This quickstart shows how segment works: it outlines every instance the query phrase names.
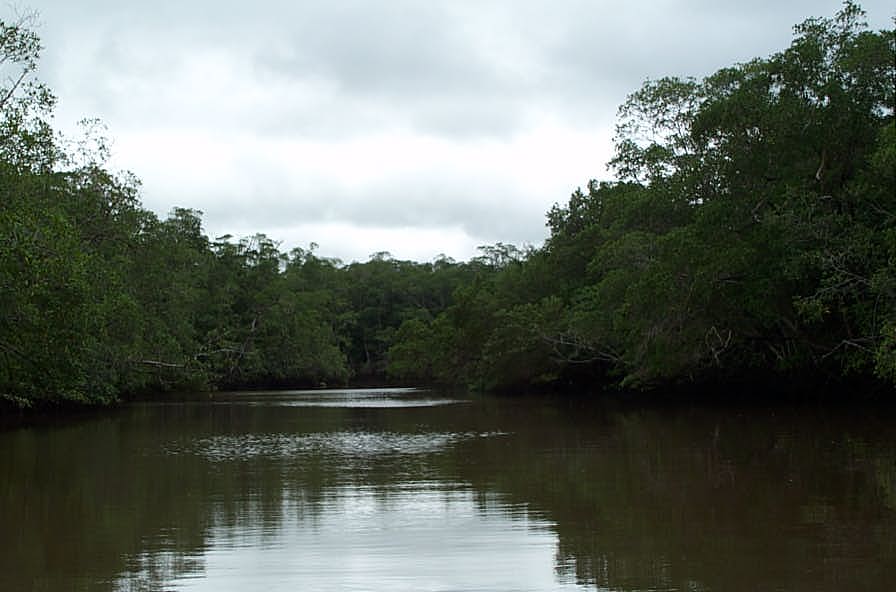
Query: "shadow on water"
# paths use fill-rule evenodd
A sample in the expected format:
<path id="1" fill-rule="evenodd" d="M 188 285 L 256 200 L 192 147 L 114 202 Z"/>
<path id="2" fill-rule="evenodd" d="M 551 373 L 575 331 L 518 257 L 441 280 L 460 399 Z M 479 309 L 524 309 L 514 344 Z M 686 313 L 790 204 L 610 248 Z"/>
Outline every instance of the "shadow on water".
<path id="1" fill-rule="evenodd" d="M 217 589 L 210 583 L 275 576 L 286 589 L 331 589 L 362 584 L 349 568 L 367 573 L 366 589 L 444 589 L 449 585 L 488 590 L 512 588 L 511 572 L 523 565 L 541 569 L 535 553 L 549 552 L 544 581 L 529 573 L 525 589 L 698 590 L 884 590 L 896 577 L 896 422 L 888 414 L 846 414 L 821 408 L 634 408 L 586 398 L 456 398 L 415 391 L 374 391 L 223 393 L 180 401 L 138 403 L 99 417 L 0 431 L 0 590 L 146 590 Z"/>

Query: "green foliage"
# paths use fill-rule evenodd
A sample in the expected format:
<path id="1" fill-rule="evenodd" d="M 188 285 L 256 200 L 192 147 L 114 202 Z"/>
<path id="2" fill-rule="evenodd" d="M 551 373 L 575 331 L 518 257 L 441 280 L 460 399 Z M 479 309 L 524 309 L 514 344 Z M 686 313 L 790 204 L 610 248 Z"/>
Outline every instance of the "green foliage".
<path id="1" fill-rule="evenodd" d="M 0 83 L 0 161 L 18 170 L 49 171 L 60 156 L 53 141 L 53 133 L 47 119 L 55 104 L 56 99 L 45 85 L 32 77 L 38 66 L 41 49 L 40 38 L 28 27 L 34 17 L 23 17 L 12 24 L 0 19 L 0 66 L 7 75 Z"/>
<path id="2" fill-rule="evenodd" d="M 762 376 L 788 379 L 875 375 L 893 385 L 893 336 L 896 276 L 894 101 L 896 55 L 894 31 L 867 31 L 860 7 L 848 1 L 834 18 L 809 19 L 794 29 L 794 42 L 783 52 L 720 70 L 702 80 L 669 77 L 648 82 L 620 107 L 615 156 L 611 163 L 621 182 L 590 184 L 547 213 L 550 236 L 544 248 L 511 265 L 493 265 L 494 276 L 460 294 L 442 318 L 452 327 L 454 349 L 444 353 L 456 382 L 488 387 L 535 382 L 546 376 L 559 381 L 586 366 L 603 380 L 641 389 L 681 382 Z M 408 336 L 421 351 L 434 337 L 418 325 Z M 497 245 L 491 253 L 495 262 L 506 261 Z"/>
<path id="3" fill-rule="evenodd" d="M 129 174 L 112 174 L 104 165 L 108 145 L 97 122 L 86 122 L 84 139 L 69 145 L 55 139 L 48 122 L 55 99 L 34 77 L 41 42 L 24 21 L 12 24 L 0 22 L 0 63 L 13 73 L 0 95 L 0 399 L 18 406 L 62 402 L 105 403 L 130 393 L 176 388 L 206 388 L 210 386 L 344 382 L 349 372 L 335 332 L 333 298 L 312 285 L 325 267 L 308 253 L 292 264 L 273 241 L 261 235 L 233 244 L 227 241 L 212 244 L 202 232 L 201 212 L 178 208 L 162 221 L 139 204 L 139 182 Z"/>
<path id="4" fill-rule="evenodd" d="M 789 379 L 860 378 L 896 385 L 896 255 L 896 33 L 867 31 L 860 7 L 848 1 L 834 18 L 809 19 L 795 28 L 792 46 L 774 55 L 725 68 L 701 80 L 670 77 L 648 82 L 620 107 L 613 167 L 620 181 L 589 184 L 546 214 L 550 237 L 540 250 L 496 243 L 465 264 L 442 257 L 431 263 L 401 261 L 384 252 L 350 265 L 315 255 L 315 245 L 285 253 L 267 236 L 207 238 L 198 211 L 176 207 L 164 221 L 140 206 L 138 179 L 106 169 L 107 147 L 100 124 L 85 121 L 85 138 L 72 145 L 57 140 L 48 122 L 56 99 L 34 76 L 41 47 L 25 21 L 0 24 L 0 65 L 14 73 L 0 89 L 0 400 L 18 406 L 57 402 L 104 403 L 132 393 L 169 389 L 337 384 L 394 380 L 500 390 L 535 384 L 597 383 L 647 388 L 685 382 L 758 376 Z"/>

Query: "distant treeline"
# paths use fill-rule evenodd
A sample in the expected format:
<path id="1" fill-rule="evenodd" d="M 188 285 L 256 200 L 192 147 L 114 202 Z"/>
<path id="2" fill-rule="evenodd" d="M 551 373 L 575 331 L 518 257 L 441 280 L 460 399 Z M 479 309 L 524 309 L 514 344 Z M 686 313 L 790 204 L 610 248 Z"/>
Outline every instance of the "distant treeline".
<path id="1" fill-rule="evenodd" d="M 264 234 L 240 240 L 204 236 L 199 211 L 178 208 L 164 221 L 140 206 L 137 179 L 108 171 L 102 139 L 87 133 L 88 142 L 64 144 L 49 125 L 55 97 L 34 78 L 41 42 L 24 22 L 0 23 L 0 62 L 17 70 L 0 89 L 0 400 L 20 406 L 49 402 L 105 403 L 133 393 L 183 389 L 401 382 L 493 389 L 545 386 L 656 388 L 687 384 L 773 380 L 787 384 L 826 381 L 895 387 L 896 375 L 896 31 L 868 31 L 860 7 L 848 1 L 834 18 L 810 19 L 797 26 L 791 47 L 772 56 L 723 69 L 702 80 L 671 78 L 649 81 L 620 107 L 612 183 L 591 182 L 547 214 L 549 237 L 542 248 L 521 249 L 501 243 L 481 249 L 481 256 L 461 264 L 445 257 L 428 264 L 395 260 L 385 252 L 349 266 L 317 255 L 313 246 L 284 253 Z"/>

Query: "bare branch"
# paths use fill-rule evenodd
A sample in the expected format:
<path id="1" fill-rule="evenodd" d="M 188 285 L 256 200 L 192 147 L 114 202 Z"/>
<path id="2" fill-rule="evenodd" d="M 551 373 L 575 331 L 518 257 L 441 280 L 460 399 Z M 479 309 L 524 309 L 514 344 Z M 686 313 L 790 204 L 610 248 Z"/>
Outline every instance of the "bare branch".
<path id="1" fill-rule="evenodd" d="M 4 96 L 0 100 L 0 110 L 2 110 L 7 102 L 12 98 L 15 92 L 24 80 L 28 73 L 28 70 L 23 70 L 18 78 L 12 85 L 8 90 Z"/>

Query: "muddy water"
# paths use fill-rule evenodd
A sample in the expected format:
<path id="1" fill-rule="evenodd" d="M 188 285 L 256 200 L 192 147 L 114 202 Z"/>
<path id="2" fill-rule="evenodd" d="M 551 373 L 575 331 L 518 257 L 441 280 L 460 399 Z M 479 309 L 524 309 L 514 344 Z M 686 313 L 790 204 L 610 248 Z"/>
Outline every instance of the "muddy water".
<path id="1" fill-rule="evenodd" d="M 242 591 L 247 590 L 495 590 L 888 590 L 896 578 L 896 422 L 890 414 L 823 409 L 653 408 L 580 398 L 541 397 L 469 398 L 398 389 L 227 393 L 162 402 L 134 403 L 104 415 L 2 429 L 0 440 L 0 590 Z"/>

